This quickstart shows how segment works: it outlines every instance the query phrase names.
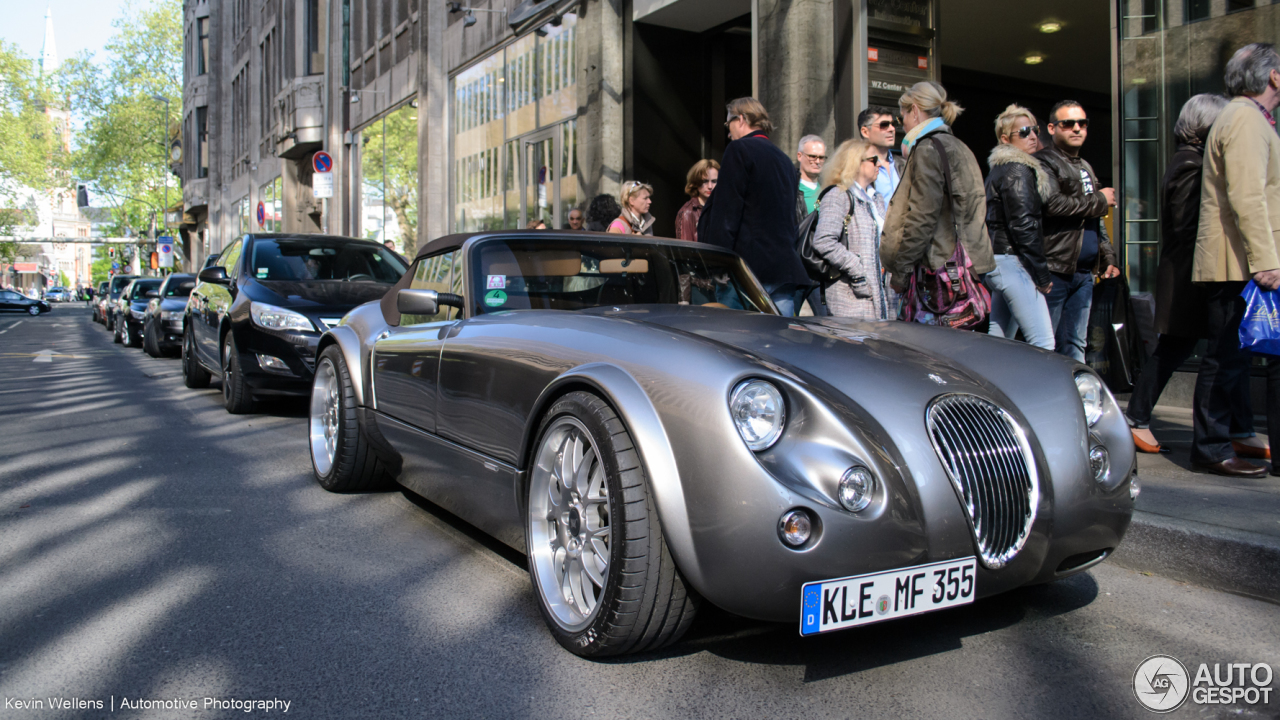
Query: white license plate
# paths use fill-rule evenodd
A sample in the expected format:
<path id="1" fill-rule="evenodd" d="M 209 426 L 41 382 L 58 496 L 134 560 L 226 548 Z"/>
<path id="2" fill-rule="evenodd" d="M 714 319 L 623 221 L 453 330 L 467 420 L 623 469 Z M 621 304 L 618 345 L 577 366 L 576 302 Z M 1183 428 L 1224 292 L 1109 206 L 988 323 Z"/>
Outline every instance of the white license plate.
<path id="1" fill-rule="evenodd" d="M 810 635 L 923 613 L 973 602 L 975 595 L 976 558 L 969 557 L 906 568 L 805 584 L 802 589 L 801 635 Z"/>

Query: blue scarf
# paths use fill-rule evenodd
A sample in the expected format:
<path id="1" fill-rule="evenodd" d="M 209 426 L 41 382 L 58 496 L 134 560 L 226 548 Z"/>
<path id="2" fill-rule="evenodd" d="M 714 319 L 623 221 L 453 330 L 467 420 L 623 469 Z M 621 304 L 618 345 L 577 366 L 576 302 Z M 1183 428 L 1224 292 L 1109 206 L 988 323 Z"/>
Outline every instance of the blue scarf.
<path id="1" fill-rule="evenodd" d="M 922 123 L 906 134 L 902 142 L 901 148 L 904 157 L 908 157 L 915 144 L 920 138 L 937 129 L 947 127 L 944 121 L 941 117 L 936 117 Z"/>

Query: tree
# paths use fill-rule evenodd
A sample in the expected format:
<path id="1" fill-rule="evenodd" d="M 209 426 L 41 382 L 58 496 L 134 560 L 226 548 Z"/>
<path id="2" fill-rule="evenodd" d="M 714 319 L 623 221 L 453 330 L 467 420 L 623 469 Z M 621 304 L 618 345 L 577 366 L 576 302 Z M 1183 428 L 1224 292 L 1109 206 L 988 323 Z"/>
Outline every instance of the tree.
<path id="1" fill-rule="evenodd" d="M 96 197 L 104 199 L 113 211 L 112 235 L 136 234 L 150 228 L 152 219 L 162 208 L 168 171 L 167 158 L 169 128 L 182 117 L 182 0 L 155 0 L 139 9 L 127 4 L 125 16 L 113 22 L 115 33 L 106 45 L 110 59 L 99 63 L 86 53 L 66 63 L 64 70 L 70 88 L 73 111 L 84 127 L 77 135 L 72 163 L 77 180 L 90 183 Z M 169 119 L 163 117 L 167 105 L 154 99 L 154 94 L 168 98 Z"/>
<path id="2" fill-rule="evenodd" d="M 45 109 L 58 104 L 58 85 L 53 78 L 42 78 L 34 61 L 22 54 L 16 46 L 0 41 L 0 185 L 8 196 L 6 200 L 12 202 L 17 187 L 25 187 L 37 191 L 46 191 L 68 180 L 57 171 L 65 169 L 67 157 L 56 125 Z M 13 230 L 12 226 L 0 230 Z"/>
<path id="3" fill-rule="evenodd" d="M 395 216 L 401 232 L 401 243 L 406 253 L 411 256 L 416 245 L 418 216 L 418 148 L 417 109 L 408 104 L 386 116 L 384 139 L 382 121 L 375 122 L 363 131 L 362 168 L 365 193 L 375 198 L 383 199 Z M 383 188 L 383 157 L 384 147 L 386 155 L 386 183 L 385 194 Z"/>

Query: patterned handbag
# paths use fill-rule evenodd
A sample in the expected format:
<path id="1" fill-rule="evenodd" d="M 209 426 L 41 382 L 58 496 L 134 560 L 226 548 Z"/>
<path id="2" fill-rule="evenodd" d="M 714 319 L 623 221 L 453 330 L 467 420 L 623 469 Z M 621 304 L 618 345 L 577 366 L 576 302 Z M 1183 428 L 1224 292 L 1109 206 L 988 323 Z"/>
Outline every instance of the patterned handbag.
<path id="1" fill-rule="evenodd" d="M 930 136 L 939 152 L 944 178 L 944 191 L 951 200 L 955 239 L 955 247 L 951 256 L 942 268 L 935 270 L 923 265 L 917 266 L 910 277 L 902 301 L 901 320 L 960 329 L 974 329 L 986 319 L 991 309 L 991 294 L 973 273 L 972 263 L 961 241 L 958 226 L 958 215 L 951 189 L 951 173 L 944 146 L 934 137 Z"/>

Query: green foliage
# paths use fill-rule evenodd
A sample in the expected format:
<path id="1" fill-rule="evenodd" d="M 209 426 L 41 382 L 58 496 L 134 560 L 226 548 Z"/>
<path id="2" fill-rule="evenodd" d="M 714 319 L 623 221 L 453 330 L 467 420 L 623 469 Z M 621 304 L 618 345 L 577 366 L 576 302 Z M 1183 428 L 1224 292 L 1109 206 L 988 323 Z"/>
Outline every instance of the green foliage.
<path id="1" fill-rule="evenodd" d="M 386 177 L 386 205 L 394 213 L 401 230 L 401 246 L 411 258 L 416 245 L 418 216 L 418 133 L 417 108 L 406 105 L 387 116 L 385 125 Z M 363 183 L 366 194 L 378 199 L 382 197 L 384 139 L 382 121 L 377 121 L 363 131 L 362 166 Z"/>
<path id="2" fill-rule="evenodd" d="M 65 98 L 58 98 L 56 78 L 42 78 L 34 61 L 21 53 L 17 46 L 0 41 L 0 185 L 8 187 L 23 186 L 39 191 L 46 191 L 67 183 L 66 174 L 58 171 L 65 169 L 67 160 L 66 147 L 60 134 L 65 120 L 57 112 L 47 113 L 48 108 L 66 108 Z"/>
<path id="3" fill-rule="evenodd" d="M 93 247 L 93 260 L 91 264 L 91 281 L 95 288 L 100 283 L 108 280 L 110 268 L 113 261 L 108 255 L 106 246 L 99 245 Z"/>
<path id="4" fill-rule="evenodd" d="M 90 183 L 94 205 L 105 204 L 113 209 L 113 224 L 107 231 L 115 236 L 149 230 L 153 214 L 161 211 L 168 181 L 170 201 L 180 197 L 182 191 L 168 175 L 167 158 L 168 135 L 179 127 L 182 115 L 182 0 L 155 0 L 142 7 L 126 6 L 126 16 L 113 22 L 115 33 L 105 46 L 111 57 L 100 63 L 84 54 L 63 65 L 76 117 L 85 124 L 78 136 L 72 162 L 76 179 Z M 153 94 L 169 98 L 169 118 L 164 118 L 166 104 L 153 99 Z"/>

